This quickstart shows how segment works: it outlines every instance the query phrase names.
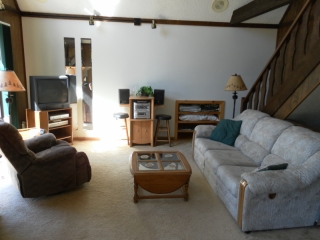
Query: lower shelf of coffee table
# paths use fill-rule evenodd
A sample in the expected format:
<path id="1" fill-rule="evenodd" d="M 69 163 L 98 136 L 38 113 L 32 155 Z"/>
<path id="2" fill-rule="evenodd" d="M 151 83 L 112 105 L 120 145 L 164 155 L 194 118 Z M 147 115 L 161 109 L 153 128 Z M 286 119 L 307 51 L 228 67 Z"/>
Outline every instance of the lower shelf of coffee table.
<path id="1" fill-rule="evenodd" d="M 141 187 L 139 187 L 137 193 L 137 199 L 135 202 L 135 197 L 134 195 L 133 199 L 135 203 L 138 202 L 139 199 L 151 199 L 170 198 L 182 198 L 185 200 L 183 201 L 188 201 L 189 197 L 189 194 L 186 192 L 185 191 L 183 187 L 173 192 L 165 194 L 156 194 L 149 192 Z"/>

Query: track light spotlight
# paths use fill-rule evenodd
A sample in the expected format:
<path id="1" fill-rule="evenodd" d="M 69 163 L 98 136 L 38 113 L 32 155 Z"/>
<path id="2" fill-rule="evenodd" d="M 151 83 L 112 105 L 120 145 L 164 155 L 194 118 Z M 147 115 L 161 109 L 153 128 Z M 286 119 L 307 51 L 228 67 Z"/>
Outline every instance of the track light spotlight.
<path id="1" fill-rule="evenodd" d="M 90 16 L 89 23 L 89 25 L 94 25 L 94 21 L 93 16 Z"/>
<path id="2" fill-rule="evenodd" d="M 136 26 L 140 26 L 141 24 L 141 19 L 139 18 L 134 18 L 134 25 Z"/>
<path id="3" fill-rule="evenodd" d="M 151 28 L 154 29 L 156 29 L 156 25 L 155 20 L 152 20 Z"/>
<path id="4" fill-rule="evenodd" d="M 0 11 L 1 11 L 5 10 L 5 6 L 2 2 L 2 0 L 0 0 Z"/>

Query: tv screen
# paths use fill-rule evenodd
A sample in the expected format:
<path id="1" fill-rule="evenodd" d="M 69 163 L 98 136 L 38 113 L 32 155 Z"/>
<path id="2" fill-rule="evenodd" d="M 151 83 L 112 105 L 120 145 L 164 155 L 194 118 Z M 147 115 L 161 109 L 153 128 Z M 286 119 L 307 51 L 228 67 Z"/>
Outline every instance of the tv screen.
<path id="1" fill-rule="evenodd" d="M 35 111 L 68 108 L 70 107 L 69 92 L 69 80 L 67 76 L 63 75 L 59 76 L 30 76 L 30 95 L 31 109 Z"/>
<path id="2" fill-rule="evenodd" d="M 38 102 L 39 104 L 48 103 L 67 103 L 68 101 L 68 84 L 66 80 L 64 79 L 43 79 L 38 81 L 37 80 L 38 98 Z"/>

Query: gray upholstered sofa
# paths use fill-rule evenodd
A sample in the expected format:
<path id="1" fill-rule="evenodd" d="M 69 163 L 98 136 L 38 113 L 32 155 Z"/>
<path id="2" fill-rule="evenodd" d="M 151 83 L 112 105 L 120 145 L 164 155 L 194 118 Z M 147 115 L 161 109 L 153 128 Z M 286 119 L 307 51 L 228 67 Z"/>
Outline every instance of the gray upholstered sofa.
<path id="1" fill-rule="evenodd" d="M 271 117 L 267 114 L 254 110 L 245 110 L 233 120 L 242 120 L 240 132 L 233 147 L 222 143 L 210 140 L 210 135 L 215 126 L 200 125 L 195 128 L 193 143 L 194 159 L 215 192 L 220 198 L 240 227 L 243 232 L 260 230 L 299 227 L 312 226 L 318 222 L 320 211 L 320 134 L 304 128 L 296 126 L 288 122 Z M 256 168 L 288 162 L 288 169 L 282 170 L 258 172 Z"/>

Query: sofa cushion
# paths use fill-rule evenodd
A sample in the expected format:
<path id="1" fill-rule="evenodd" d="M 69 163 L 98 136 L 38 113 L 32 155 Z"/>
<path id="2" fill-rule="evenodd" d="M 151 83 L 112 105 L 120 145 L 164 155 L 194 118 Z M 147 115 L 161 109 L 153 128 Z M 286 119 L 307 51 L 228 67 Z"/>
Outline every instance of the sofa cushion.
<path id="1" fill-rule="evenodd" d="M 236 139 L 234 146 L 238 149 L 240 150 L 241 146 L 248 141 L 250 140 L 245 136 L 240 134 Z"/>
<path id="2" fill-rule="evenodd" d="M 240 150 L 240 151 L 255 162 L 259 165 L 261 165 L 261 163 L 265 157 L 270 153 L 258 144 L 254 142 L 250 141 L 248 141 L 241 145 Z"/>
<path id="3" fill-rule="evenodd" d="M 211 139 L 202 138 L 198 138 L 195 140 L 194 147 L 196 148 L 201 152 L 202 152 L 204 155 L 206 151 L 211 150 L 226 150 L 237 151 L 239 150 L 234 147 L 230 146 L 219 142 L 210 140 Z"/>
<path id="4" fill-rule="evenodd" d="M 244 173 L 246 173 L 254 171 L 255 167 L 237 166 L 229 166 L 223 165 L 225 166 L 221 166 L 218 168 L 217 175 L 218 177 L 225 186 L 232 194 L 233 196 L 237 198 L 238 196 L 238 192 L 240 180 L 242 179 L 241 176 Z"/>
<path id="5" fill-rule="evenodd" d="M 222 150 L 237 151 L 239 150 L 234 147 L 230 146 L 219 142 L 213 141 L 207 138 L 196 138 L 194 142 L 194 158 L 200 169 L 203 171 L 205 162 L 205 158 L 204 156 L 207 150 Z"/>
<path id="6" fill-rule="evenodd" d="M 292 126 L 293 126 L 293 124 L 289 122 L 282 120 L 270 117 L 266 117 L 258 121 L 254 127 L 249 139 L 263 147 L 263 148 L 269 152 L 270 152 L 273 146 L 277 139 L 284 130 Z"/>
<path id="7" fill-rule="evenodd" d="M 253 129 L 249 139 L 244 135 L 239 135 L 235 142 L 235 147 L 237 148 L 250 158 L 260 165 L 263 160 L 270 152 L 270 151 L 278 137 L 283 131 L 292 125 L 291 123 L 281 120 L 269 117 L 264 117 L 257 122 Z M 283 160 L 280 162 L 284 162 Z"/>
<path id="8" fill-rule="evenodd" d="M 259 120 L 266 117 L 270 117 L 271 116 L 267 114 L 259 111 L 257 110 L 247 109 L 240 114 L 235 117 L 234 120 L 242 120 L 243 122 L 241 126 L 240 133 L 241 134 L 245 136 L 249 139 L 254 127 Z"/>
<path id="9" fill-rule="evenodd" d="M 306 161 L 307 159 L 318 151 L 320 151 L 320 134 L 312 131 L 308 129 L 296 126 L 292 126 L 284 131 L 279 137 L 270 152 L 284 159 L 284 162 L 288 162 L 290 166 L 291 165 L 295 166 L 300 165 Z"/>
<path id="10" fill-rule="evenodd" d="M 205 153 L 204 158 L 205 156 L 205 168 L 210 168 L 214 170 L 212 171 L 216 174 L 219 167 L 225 165 L 254 167 L 258 167 L 259 165 L 257 164 L 248 157 L 244 155 L 241 151 L 218 150 L 217 150 L 210 150 Z"/>
<path id="11" fill-rule="evenodd" d="M 234 146 L 234 143 L 239 134 L 242 121 L 235 121 L 228 119 L 222 119 L 218 124 L 216 128 L 214 128 L 210 136 L 210 139 L 216 141 L 232 146 Z"/>
<path id="12" fill-rule="evenodd" d="M 284 160 L 284 159 L 274 154 L 268 154 L 263 160 L 261 164 L 261 168 L 262 167 L 270 165 L 279 164 L 287 161 Z"/>

